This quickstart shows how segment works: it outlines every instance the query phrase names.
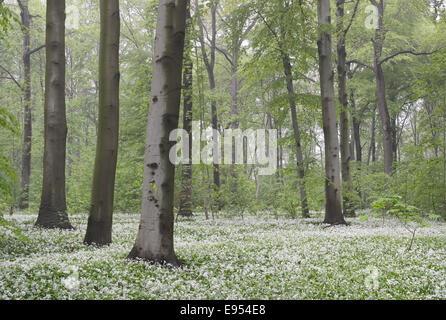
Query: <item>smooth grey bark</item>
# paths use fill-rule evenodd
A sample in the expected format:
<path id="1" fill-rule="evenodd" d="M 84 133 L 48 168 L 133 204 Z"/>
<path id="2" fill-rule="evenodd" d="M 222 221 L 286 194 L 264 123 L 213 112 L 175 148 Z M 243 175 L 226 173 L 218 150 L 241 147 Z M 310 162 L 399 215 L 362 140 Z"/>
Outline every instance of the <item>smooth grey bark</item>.
<path id="1" fill-rule="evenodd" d="M 65 0 L 47 0 L 46 17 L 46 59 L 45 84 L 44 129 L 43 185 L 40 208 L 37 220 L 36 226 L 48 228 L 72 229 L 66 209 L 65 173 L 67 128 L 65 94 Z"/>
<path id="2" fill-rule="evenodd" d="M 99 74 L 99 108 L 97 141 L 92 190 L 90 213 L 84 243 L 99 245 L 106 245 L 112 243 L 112 222 L 114 198 L 114 190 L 118 148 L 119 126 L 119 83 L 120 79 L 119 66 L 120 15 L 119 0 L 100 0 L 100 23 Z"/>
<path id="3" fill-rule="evenodd" d="M 136 241 L 128 257 L 131 259 L 138 258 L 152 262 L 167 263 L 177 267 L 181 265 L 174 251 L 174 217 L 173 210 L 175 169 L 169 158 L 169 152 L 174 143 L 169 141 L 169 136 L 172 130 L 177 129 L 181 96 L 181 82 L 186 19 L 186 0 L 160 0 L 158 11 L 152 81 L 152 103 L 149 109 L 144 167 L 144 176 L 141 219 Z"/>
<path id="4" fill-rule="evenodd" d="M 319 65 L 320 81 L 322 104 L 322 112 L 325 147 L 325 165 L 326 179 L 325 183 L 326 201 L 325 223 L 333 225 L 346 223 L 342 212 L 341 199 L 341 186 L 339 152 L 339 144 L 337 130 L 337 122 L 334 89 L 332 57 L 332 46 L 331 33 L 328 28 L 331 24 L 330 0 L 318 0 L 318 22 L 321 29 L 318 41 Z"/>
<path id="5" fill-rule="evenodd" d="M 183 85 L 183 129 L 187 131 L 189 139 L 189 163 L 182 163 L 181 180 L 181 190 L 179 194 L 179 210 L 178 215 L 185 217 L 190 217 L 193 215 L 192 210 L 192 165 L 191 161 L 192 155 L 192 128 L 193 86 L 193 62 L 191 57 L 192 49 L 192 38 L 190 37 L 193 25 L 191 19 L 190 0 L 187 1 L 186 20 L 186 34 L 187 40 L 185 44 L 184 58 Z"/>

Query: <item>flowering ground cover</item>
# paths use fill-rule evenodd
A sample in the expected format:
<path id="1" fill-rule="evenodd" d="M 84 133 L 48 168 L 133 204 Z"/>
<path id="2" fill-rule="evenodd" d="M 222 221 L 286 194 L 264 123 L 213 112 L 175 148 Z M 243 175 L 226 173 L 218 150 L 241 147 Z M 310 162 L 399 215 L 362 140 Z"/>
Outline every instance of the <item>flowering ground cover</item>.
<path id="1" fill-rule="evenodd" d="M 206 221 L 200 214 L 189 220 L 178 220 L 175 231 L 175 245 L 177 254 L 183 264 L 183 268 L 177 269 L 153 265 L 140 261 L 127 261 L 126 257 L 134 242 L 140 218 L 135 214 L 118 214 L 114 215 L 113 244 L 104 248 L 87 247 L 82 244 L 87 222 L 87 215 L 74 215 L 70 217 L 76 231 L 41 230 L 33 227 L 36 216 L 19 213 L 12 218 L 22 229 L 29 242 L 23 241 L 11 235 L 0 244 L 0 299 L 446 299 L 446 224 L 437 222 L 418 231 L 412 250 L 407 250 L 411 235 L 396 220 L 371 219 L 363 223 L 358 219 L 350 219 L 351 225 L 326 228 L 320 223 L 321 219 L 295 220 L 252 217 L 241 219 L 220 218 L 215 221 Z"/>

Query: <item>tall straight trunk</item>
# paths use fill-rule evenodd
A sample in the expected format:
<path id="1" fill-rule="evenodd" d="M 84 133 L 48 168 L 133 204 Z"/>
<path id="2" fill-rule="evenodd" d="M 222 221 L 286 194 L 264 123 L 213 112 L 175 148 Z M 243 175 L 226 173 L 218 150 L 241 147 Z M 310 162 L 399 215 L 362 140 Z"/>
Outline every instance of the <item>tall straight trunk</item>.
<path id="1" fill-rule="evenodd" d="M 362 149 L 360 131 L 360 127 L 361 123 L 360 122 L 356 116 L 352 116 L 353 131 L 355 139 L 356 159 L 357 162 L 362 162 Z"/>
<path id="2" fill-rule="evenodd" d="M 382 66 L 378 64 L 375 66 L 377 71 L 376 76 L 377 89 L 378 105 L 382 128 L 382 140 L 384 156 L 384 163 L 385 173 L 391 176 L 394 170 L 393 165 L 393 145 L 394 147 L 393 138 L 393 133 L 390 116 L 387 103 L 386 94 L 385 81 Z"/>
<path id="3" fill-rule="evenodd" d="M 118 148 L 119 122 L 119 83 L 120 79 L 119 66 L 120 15 L 119 6 L 119 0 L 100 0 L 100 23 L 101 27 L 100 36 L 99 61 L 99 104 L 98 131 L 90 211 L 85 239 L 86 244 L 106 245 L 112 242 L 112 221 L 114 198 L 114 190 Z"/>
<path id="4" fill-rule="evenodd" d="M 184 58 L 183 85 L 184 88 L 183 93 L 183 129 L 187 131 L 189 139 L 189 163 L 182 163 L 181 190 L 179 196 L 179 216 L 189 217 L 193 215 L 192 210 L 192 165 L 191 161 L 192 153 L 192 112 L 193 102 L 192 97 L 193 91 L 193 64 L 191 56 L 192 48 L 192 38 L 189 37 L 185 46 Z M 188 0 L 186 15 L 186 36 L 192 33 L 192 25 L 190 7 L 190 0 Z"/>
<path id="5" fill-rule="evenodd" d="M 354 131 L 353 126 L 350 131 L 350 145 L 349 143 L 350 159 L 351 161 L 355 161 L 356 160 L 355 153 L 355 147 L 356 145 Z"/>
<path id="6" fill-rule="evenodd" d="M 376 131 L 376 109 L 374 109 L 373 114 L 372 122 L 371 126 L 370 141 L 369 151 L 367 161 L 367 165 L 371 164 L 370 163 L 370 161 L 375 162 L 376 162 L 376 143 L 375 139 Z"/>
<path id="7" fill-rule="evenodd" d="M 174 198 L 174 179 L 175 169 L 169 158 L 169 151 L 173 144 L 169 139 L 170 132 L 178 127 L 180 101 L 181 97 L 181 83 L 186 17 L 186 0 L 160 0 L 158 11 L 152 81 L 152 104 L 149 109 L 144 167 L 144 177 L 142 201 L 142 211 L 140 225 L 135 244 L 128 257 L 133 258 L 138 258 L 154 262 L 168 263 L 174 266 L 181 266 L 174 250 L 174 216 L 173 212 Z"/>
<path id="8" fill-rule="evenodd" d="M 231 114 L 232 118 L 231 129 L 239 129 L 239 121 L 235 118 L 239 115 L 238 108 L 238 88 L 239 84 L 238 75 L 239 53 L 239 48 L 235 47 L 233 50 L 232 56 L 233 56 L 231 68 L 231 87 L 230 91 L 231 99 Z M 235 157 L 234 153 L 233 154 Z"/>
<path id="9" fill-rule="evenodd" d="M 294 89 L 290 59 L 290 57 L 286 54 L 284 54 L 283 59 L 283 65 L 286 78 L 288 97 L 289 95 L 289 100 L 293 127 L 294 139 L 296 150 L 297 165 L 299 184 L 301 202 L 302 210 L 302 216 L 306 218 L 310 217 L 309 210 L 307 195 L 306 190 L 305 175 L 305 171 L 303 161 L 303 154 L 301 142 L 300 132 L 297 119 L 297 113 L 296 104 L 294 96 Z"/>
<path id="10" fill-rule="evenodd" d="M 206 47 L 204 39 L 204 28 L 203 23 L 200 16 L 198 16 L 198 19 L 200 31 L 200 35 L 199 39 L 200 41 L 203 59 L 205 64 L 208 76 L 210 90 L 214 93 L 216 86 L 215 78 L 215 74 L 214 70 L 215 68 L 216 46 L 216 41 L 217 31 L 216 27 L 217 13 L 217 2 L 211 9 L 211 25 L 210 48 L 210 52 L 209 57 L 206 51 Z M 211 117 L 212 127 L 214 130 L 218 130 L 218 126 L 217 103 L 214 97 L 211 97 Z M 217 191 L 220 187 L 220 175 L 219 164 L 215 161 L 216 159 L 214 156 L 213 173 L 214 183 L 214 187 Z M 218 136 L 214 135 L 214 142 L 217 142 L 217 137 Z M 198 0 L 197 2 L 197 8 L 198 6 Z"/>
<path id="11" fill-rule="evenodd" d="M 238 109 L 238 75 L 239 51 L 239 47 L 235 46 L 232 53 L 233 58 L 231 65 L 231 85 L 230 89 L 231 103 L 230 110 L 232 119 L 231 126 L 232 129 L 239 129 L 240 126 L 239 121 L 237 118 L 239 114 Z M 235 145 L 233 145 L 232 154 L 231 175 L 234 181 L 237 179 L 237 174 L 235 164 L 236 160 L 235 149 Z M 237 192 L 237 184 L 235 181 L 234 186 L 234 192 Z"/>
<path id="12" fill-rule="evenodd" d="M 350 170 L 350 165 L 351 157 L 349 136 L 350 138 L 350 131 L 348 105 L 348 98 L 346 85 L 347 77 L 346 52 L 344 28 L 344 6 L 345 0 L 336 0 L 336 14 L 337 20 L 336 24 L 337 32 L 337 51 L 338 57 L 337 61 L 338 81 L 338 97 L 341 108 L 340 113 L 340 142 L 341 166 L 343 189 L 343 213 L 347 216 L 355 216 L 354 206 L 352 200 L 350 199 L 353 188 Z"/>
<path id="13" fill-rule="evenodd" d="M 319 0 L 318 5 L 318 23 L 322 30 L 319 37 L 318 42 L 320 84 L 321 90 L 323 126 L 325 142 L 325 162 L 326 180 L 325 184 L 326 198 L 326 210 L 324 223 L 335 224 L 346 224 L 342 213 L 341 198 L 341 182 L 339 164 L 339 144 L 337 132 L 337 122 L 334 90 L 332 56 L 332 47 L 331 34 L 327 27 L 331 24 L 330 0 Z"/>
<path id="14" fill-rule="evenodd" d="M 43 183 L 41 201 L 39 214 L 35 225 L 46 228 L 53 228 L 72 229 L 66 209 L 65 173 L 67 128 L 66 115 L 65 90 L 65 0 L 47 0 L 46 23 L 46 49 L 45 92 L 44 119 L 44 149 L 43 172 Z"/>
<path id="15" fill-rule="evenodd" d="M 375 33 L 375 38 L 373 42 L 374 52 L 374 69 L 376 81 L 378 107 L 381 120 L 382 130 L 382 140 L 384 156 L 384 162 L 385 174 L 392 175 L 394 170 L 393 165 L 393 142 L 392 127 L 386 97 L 386 89 L 384 73 L 382 67 L 382 63 L 380 60 L 383 52 L 383 48 L 386 32 L 384 25 L 384 0 L 380 0 L 380 2 L 372 1 L 376 3 L 378 11 L 378 27 Z"/>
<path id="16" fill-rule="evenodd" d="M 353 151 L 353 152 L 356 151 L 356 155 L 352 154 L 351 155 L 352 160 L 354 160 L 358 162 L 362 162 L 362 149 L 360 131 L 360 127 L 361 123 L 356 114 L 356 108 L 355 91 L 351 89 L 350 96 L 351 113 L 352 117 L 352 139 L 354 144 Z"/>
<path id="17" fill-rule="evenodd" d="M 21 10 L 21 18 L 23 37 L 23 54 L 24 78 L 24 83 L 23 87 L 24 95 L 24 111 L 23 134 L 22 160 L 21 183 L 21 193 L 19 205 L 19 209 L 25 209 L 29 207 L 29 190 L 31 170 L 32 132 L 32 122 L 31 99 L 31 66 L 30 43 L 30 28 L 31 18 L 29 10 L 29 0 L 17 0 Z"/>

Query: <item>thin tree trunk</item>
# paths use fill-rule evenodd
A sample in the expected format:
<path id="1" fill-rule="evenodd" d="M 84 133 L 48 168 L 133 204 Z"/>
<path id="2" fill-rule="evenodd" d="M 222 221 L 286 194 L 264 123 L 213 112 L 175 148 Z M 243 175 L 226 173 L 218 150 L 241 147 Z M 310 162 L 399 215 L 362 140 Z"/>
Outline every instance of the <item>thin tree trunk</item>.
<path id="1" fill-rule="evenodd" d="M 32 122 L 31 99 L 31 71 L 30 38 L 30 25 L 31 19 L 29 11 L 29 0 L 17 0 L 21 10 L 21 15 L 22 31 L 24 36 L 23 43 L 23 54 L 24 76 L 24 83 L 23 87 L 24 95 L 24 112 L 23 135 L 22 163 L 21 180 L 21 193 L 19 205 L 19 209 L 27 209 L 29 206 L 29 190 L 31 170 L 32 134 Z"/>
<path id="2" fill-rule="evenodd" d="M 370 165 L 370 159 L 373 163 L 376 162 L 376 143 L 375 139 L 376 127 L 376 109 L 374 109 L 373 114 L 371 129 L 370 139 L 370 143 L 368 156 L 367 165 Z"/>
<path id="3" fill-rule="evenodd" d="M 290 59 L 288 55 L 284 54 L 283 59 L 283 65 L 286 78 L 287 88 L 289 99 L 293 129 L 296 152 L 297 163 L 298 177 L 302 210 L 302 217 L 306 218 L 310 217 L 306 190 L 305 175 L 305 171 L 303 161 L 303 154 L 302 150 L 300 132 L 297 119 L 297 115 L 296 104 L 294 96 L 294 89 Z"/>
<path id="4" fill-rule="evenodd" d="M 353 188 L 350 170 L 350 162 L 351 158 L 349 137 L 350 133 L 348 105 L 348 100 L 346 84 L 347 79 L 346 52 L 344 30 L 344 6 L 345 0 L 336 0 L 337 32 L 337 49 L 338 57 L 337 61 L 338 81 L 338 96 L 341 107 L 340 116 L 340 142 L 341 164 L 343 191 L 343 214 L 350 217 L 355 216 L 354 206 L 350 198 Z"/>
<path id="5" fill-rule="evenodd" d="M 192 25 L 190 7 L 190 0 L 187 1 L 186 22 L 186 35 L 188 38 L 185 46 L 184 59 L 183 84 L 184 88 L 183 95 L 184 104 L 183 105 L 183 129 L 187 131 L 189 139 L 189 159 L 188 163 L 182 163 L 181 190 L 179 196 L 179 210 L 178 215 L 185 217 L 190 217 L 193 215 L 192 210 L 192 161 L 191 163 L 192 155 L 192 128 L 193 86 L 193 63 L 191 58 L 192 46 L 191 37 Z"/>
<path id="6" fill-rule="evenodd" d="M 86 235 L 84 242 L 87 244 L 106 245 L 112 242 L 112 221 L 114 198 L 114 190 L 118 148 L 119 126 L 119 82 L 120 78 L 119 67 L 120 14 L 119 7 L 119 0 L 100 0 L 101 25 L 99 59 L 99 103 L 98 132 L 92 191 L 91 206 Z"/>
<path id="7" fill-rule="evenodd" d="M 394 170 L 393 165 L 393 147 L 394 145 L 392 137 L 393 137 L 391 121 L 387 104 L 385 83 L 384 76 L 381 65 L 377 65 L 376 79 L 377 85 L 378 103 L 379 113 L 381 118 L 382 130 L 382 140 L 384 156 L 384 161 L 385 173 L 391 176 Z"/>
<path id="8" fill-rule="evenodd" d="M 376 80 L 378 107 L 381 119 L 382 131 L 382 140 L 384 156 L 384 160 L 385 174 L 392 175 L 394 170 L 393 165 L 393 144 L 392 126 L 387 103 L 385 79 L 381 61 L 380 61 L 382 54 L 386 31 L 384 27 L 384 0 L 380 0 L 379 4 L 376 0 L 371 1 L 377 5 L 378 13 L 378 27 L 375 34 L 375 38 L 373 42 L 374 52 L 374 69 Z"/>
<path id="9" fill-rule="evenodd" d="M 144 176 L 141 220 L 136 242 L 128 257 L 133 258 L 139 258 L 153 262 L 168 263 L 174 266 L 181 265 L 174 251 L 174 217 L 173 210 L 175 174 L 175 169 L 169 158 L 169 149 L 174 144 L 168 141 L 171 130 L 177 129 L 181 96 L 181 83 L 187 3 L 183 0 L 160 0 L 159 3 L 152 82 L 152 104 L 149 109 L 144 167 Z"/>
<path id="10" fill-rule="evenodd" d="M 39 214 L 36 222 L 36 226 L 47 228 L 54 228 L 71 229 L 73 228 L 69 221 L 66 205 L 65 176 L 66 150 L 67 127 L 66 116 L 65 89 L 65 0 L 47 0 L 46 23 L 46 49 L 45 92 L 44 121 L 44 149 L 43 172 L 43 181 L 42 194 Z"/>
<path id="11" fill-rule="evenodd" d="M 322 112 L 325 142 L 325 162 L 326 180 L 325 184 L 326 196 L 326 210 L 324 223 L 335 224 L 346 224 L 342 213 L 341 200 L 340 178 L 339 159 L 339 144 L 337 132 L 336 112 L 333 77 L 332 52 L 331 32 L 327 31 L 328 27 L 331 23 L 330 0 L 319 0 L 318 5 L 318 19 L 319 25 L 322 29 L 318 41 L 319 65 L 320 80 L 322 103 Z"/>
<path id="12" fill-rule="evenodd" d="M 353 129 L 355 139 L 356 159 L 354 159 L 358 162 L 362 162 L 362 148 L 360 132 L 361 124 L 357 117 L 353 115 L 352 119 Z"/>
<path id="13" fill-rule="evenodd" d="M 205 64 L 208 75 L 209 84 L 211 92 L 214 92 L 216 87 L 214 70 L 215 66 L 216 46 L 216 37 L 217 33 L 216 24 L 217 7 L 218 3 L 215 3 L 211 10 L 211 27 L 210 50 L 210 58 L 206 51 L 206 47 L 204 39 L 204 28 L 203 23 L 200 16 L 198 16 L 198 20 L 200 31 L 200 35 L 199 39 L 200 41 L 203 59 Z M 216 101 L 213 96 L 211 99 L 211 105 L 212 127 L 214 130 L 218 130 L 218 124 L 217 105 Z M 220 170 L 219 165 L 216 160 L 216 155 L 214 154 L 213 174 L 215 191 L 220 188 Z M 217 138 L 214 134 L 214 143 L 217 143 Z M 198 6 L 198 0 L 197 2 L 197 8 Z"/>

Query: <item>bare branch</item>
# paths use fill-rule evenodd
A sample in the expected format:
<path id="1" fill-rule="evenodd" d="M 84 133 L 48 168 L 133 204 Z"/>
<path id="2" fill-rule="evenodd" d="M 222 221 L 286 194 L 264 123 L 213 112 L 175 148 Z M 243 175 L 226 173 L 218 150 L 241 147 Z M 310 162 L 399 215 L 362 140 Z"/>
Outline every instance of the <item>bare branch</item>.
<path id="1" fill-rule="evenodd" d="M 226 50 L 222 49 L 217 46 L 215 47 L 217 51 L 224 55 L 224 56 L 230 64 L 232 66 L 234 66 L 234 64 L 233 60 L 231 56 Z"/>
<path id="2" fill-rule="evenodd" d="M 42 45 L 34 49 L 29 51 L 28 54 L 31 55 L 46 47 L 46 45 Z"/>
<path id="3" fill-rule="evenodd" d="M 0 64 L 0 68 L 6 72 L 9 76 L 9 80 L 10 78 L 23 92 L 23 88 L 11 73 L 5 68 L 1 65 Z"/>
<path id="4" fill-rule="evenodd" d="M 345 30 L 344 31 L 344 39 L 345 39 L 352 25 L 358 11 L 359 5 L 359 4 L 361 0 L 357 0 L 353 13 L 350 20 L 349 24 Z"/>
<path id="5" fill-rule="evenodd" d="M 354 59 L 346 62 L 347 65 L 355 63 L 353 64 L 356 64 L 362 66 L 371 70 L 374 72 L 375 72 L 375 69 L 371 66 L 364 63 L 358 60 Z"/>
<path id="6" fill-rule="evenodd" d="M 431 52 L 420 52 L 418 53 L 411 50 L 406 50 L 398 52 L 392 55 L 385 58 L 379 62 L 380 65 L 400 55 L 405 54 L 409 54 L 417 56 L 426 55 L 431 55 L 439 51 L 441 49 L 436 50 Z"/>

